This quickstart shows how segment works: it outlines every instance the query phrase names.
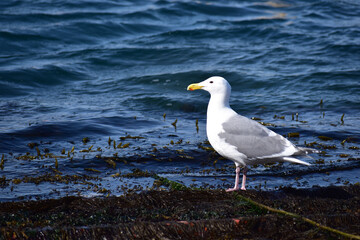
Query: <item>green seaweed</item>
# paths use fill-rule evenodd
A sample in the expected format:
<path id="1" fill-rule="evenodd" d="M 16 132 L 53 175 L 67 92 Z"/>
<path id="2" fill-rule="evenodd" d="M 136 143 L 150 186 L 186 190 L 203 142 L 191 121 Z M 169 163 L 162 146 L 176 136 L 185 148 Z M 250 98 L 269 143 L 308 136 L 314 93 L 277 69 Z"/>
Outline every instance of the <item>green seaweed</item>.
<path id="1" fill-rule="evenodd" d="M 272 118 L 276 119 L 280 119 L 284 120 L 285 118 L 285 116 L 282 116 L 274 115 L 274 117 Z"/>
<path id="2" fill-rule="evenodd" d="M 146 138 L 139 136 L 135 136 L 127 135 L 124 137 L 120 137 L 120 140 L 133 139 L 144 139 Z"/>
<path id="3" fill-rule="evenodd" d="M 315 162 L 317 164 L 324 164 L 325 162 L 325 160 L 320 158 L 321 159 L 316 159 Z"/>
<path id="4" fill-rule="evenodd" d="M 132 178 L 133 177 L 137 178 L 138 177 L 151 177 L 154 175 L 150 173 L 146 170 L 147 171 L 143 171 L 140 169 L 136 168 L 132 170 L 134 172 L 130 173 L 127 173 L 122 175 L 122 177 Z"/>
<path id="5" fill-rule="evenodd" d="M 0 165 L 0 169 L 3 170 L 4 168 L 4 164 L 5 158 L 4 154 L 2 154 Z"/>
<path id="6" fill-rule="evenodd" d="M 91 185 L 95 185 L 87 180 L 99 180 L 97 179 L 99 178 L 86 175 L 81 175 L 83 176 L 77 175 L 63 175 L 58 171 L 55 169 L 53 169 L 55 173 L 55 174 L 48 173 L 38 176 L 34 177 L 30 176 L 26 176 L 20 179 L 21 178 L 16 178 L 11 181 L 15 184 L 26 183 L 30 183 L 39 184 L 43 182 L 48 182 L 52 183 L 55 182 L 68 184 L 71 182 L 75 183 L 79 183 Z"/>
<path id="7" fill-rule="evenodd" d="M 130 143 L 125 143 L 127 144 L 124 144 L 120 147 L 123 148 L 128 148 L 130 145 Z"/>
<path id="8" fill-rule="evenodd" d="M 106 159 L 105 161 L 108 165 L 114 169 L 116 168 L 116 162 L 114 160 L 110 159 Z"/>
<path id="9" fill-rule="evenodd" d="M 298 132 L 290 132 L 292 133 L 288 133 L 287 136 L 290 138 L 299 138 L 300 137 L 300 133 Z"/>
<path id="10" fill-rule="evenodd" d="M 162 177 L 159 176 L 155 174 L 154 176 L 153 174 L 153 178 L 157 180 L 160 184 L 170 188 L 172 190 L 188 190 L 189 188 L 182 184 L 174 181 L 172 181 L 166 178 Z"/>
<path id="11" fill-rule="evenodd" d="M 85 172 L 86 171 L 92 172 L 101 173 L 101 171 L 91 168 L 84 168 Z"/>
<path id="12" fill-rule="evenodd" d="M 344 123 L 344 119 L 345 113 L 343 113 L 340 120 L 343 125 Z"/>
<path id="13" fill-rule="evenodd" d="M 21 155 L 17 157 L 14 157 L 18 160 L 33 160 L 38 158 L 38 156 L 33 156 L 29 154 L 31 153 L 27 152 L 25 155 Z"/>
<path id="14" fill-rule="evenodd" d="M 270 123 L 266 123 L 262 121 L 259 121 L 257 122 L 264 126 L 270 126 L 274 127 L 277 125 Z"/>
<path id="15" fill-rule="evenodd" d="M 80 150 L 80 152 L 95 152 L 93 149 L 92 151 L 93 145 L 92 145 L 87 149 Z"/>
<path id="16" fill-rule="evenodd" d="M 351 146 L 349 147 L 348 148 L 348 149 L 353 150 L 359 150 L 360 148 L 356 146 Z"/>
<path id="17" fill-rule="evenodd" d="M 178 122 L 177 118 L 173 123 L 170 124 L 173 125 L 176 131 L 177 127 L 177 120 Z"/>
<path id="18" fill-rule="evenodd" d="M 211 152 L 216 151 L 211 147 L 203 146 L 200 142 L 198 145 L 198 148 L 202 149 L 206 151 L 213 151 Z"/>
<path id="19" fill-rule="evenodd" d="M 40 151 L 38 147 L 36 147 L 37 156 L 40 157 L 41 155 Z"/>
<path id="20" fill-rule="evenodd" d="M 318 136 L 319 139 L 323 141 L 328 141 L 333 140 L 333 138 L 326 136 Z"/>
<path id="21" fill-rule="evenodd" d="M 35 147 L 39 146 L 39 144 L 34 142 L 30 142 L 32 143 L 29 143 L 26 145 L 32 149 Z"/>
<path id="22" fill-rule="evenodd" d="M 5 187 L 9 185 L 7 179 L 6 181 L 6 177 L 4 176 L 2 177 L 0 177 L 0 187 Z"/>
<path id="23" fill-rule="evenodd" d="M 255 117 L 251 117 L 252 120 L 259 121 L 264 120 L 261 118 Z"/>

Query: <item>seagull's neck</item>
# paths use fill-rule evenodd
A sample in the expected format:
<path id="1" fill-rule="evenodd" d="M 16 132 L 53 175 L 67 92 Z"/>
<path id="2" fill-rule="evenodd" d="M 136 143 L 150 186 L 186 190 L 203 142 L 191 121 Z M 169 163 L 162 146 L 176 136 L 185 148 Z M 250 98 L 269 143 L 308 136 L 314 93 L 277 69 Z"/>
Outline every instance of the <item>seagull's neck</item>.
<path id="1" fill-rule="evenodd" d="M 229 102 L 230 93 L 222 94 L 214 93 L 216 94 L 211 94 L 210 100 L 208 106 L 207 114 L 208 116 L 208 120 L 210 115 L 214 115 L 221 114 L 222 111 L 224 111 L 224 109 L 230 109 Z"/>

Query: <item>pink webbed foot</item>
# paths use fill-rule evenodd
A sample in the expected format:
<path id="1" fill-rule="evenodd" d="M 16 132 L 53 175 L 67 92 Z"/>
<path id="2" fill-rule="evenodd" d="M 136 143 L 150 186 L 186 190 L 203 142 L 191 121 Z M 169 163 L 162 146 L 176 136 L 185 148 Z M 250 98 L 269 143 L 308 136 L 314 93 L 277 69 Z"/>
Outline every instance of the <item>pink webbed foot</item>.
<path id="1" fill-rule="evenodd" d="M 233 187 L 235 188 L 230 188 L 225 191 L 228 192 L 229 192 L 241 190 L 246 191 L 246 188 L 237 188 Z"/>
<path id="2" fill-rule="evenodd" d="M 230 188 L 225 191 L 227 192 L 237 191 L 240 189 L 238 188 L 237 188 L 233 187 L 235 188 Z"/>

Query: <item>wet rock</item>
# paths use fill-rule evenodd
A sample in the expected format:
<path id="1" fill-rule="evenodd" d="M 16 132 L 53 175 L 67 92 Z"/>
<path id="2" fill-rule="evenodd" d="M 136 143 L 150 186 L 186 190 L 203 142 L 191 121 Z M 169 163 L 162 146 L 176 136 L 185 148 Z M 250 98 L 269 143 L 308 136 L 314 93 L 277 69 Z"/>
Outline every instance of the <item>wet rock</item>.
<path id="1" fill-rule="evenodd" d="M 353 234 L 360 234 L 360 213 L 358 207 L 360 203 L 360 185 L 352 185 L 347 187 L 334 187 L 307 189 L 284 188 L 278 191 L 241 191 L 237 193 L 227 193 L 221 190 L 195 190 L 189 189 L 173 191 L 147 191 L 129 194 L 121 197 L 94 198 L 66 197 L 59 199 L 19 202 L 6 202 L 0 203 L 0 234 L 5 239 L 15 238 L 20 239 L 55 239 L 59 238 L 78 239 L 151 239 L 239 239 L 248 238 L 255 239 L 321 239 L 338 238 L 339 236 L 320 230 L 309 224 L 291 217 L 272 213 L 241 200 L 240 195 L 271 207 L 284 210 L 302 215 L 320 223 Z"/>

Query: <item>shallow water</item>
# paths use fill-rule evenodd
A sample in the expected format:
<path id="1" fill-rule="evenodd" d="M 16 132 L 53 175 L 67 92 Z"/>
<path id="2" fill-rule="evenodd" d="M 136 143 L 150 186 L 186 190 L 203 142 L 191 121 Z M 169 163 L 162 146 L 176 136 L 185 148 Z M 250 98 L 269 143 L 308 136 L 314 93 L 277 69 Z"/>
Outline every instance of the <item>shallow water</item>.
<path id="1" fill-rule="evenodd" d="M 335 185 L 360 182 L 359 148 L 360 98 L 360 4 L 356 1 L 224 1 L 220 3 L 216 1 L 79 1 L 75 3 L 60 0 L 50 3 L 43 1 L 7 1 L 0 4 L 0 152 L 4 157 L 1 170 L 0 199 L 4 201 L 37 198 L 49 198 L 67 195 L 119 195 L 131 189 L 144 189 L 153 187 L 154 178 L 148 176 L 138 177 L 124 176 L 138 169 L 198 187 L 221 188 L 231 187 L 234 179 L 233 163 L 199 146 L 207 147 L 205 125 L 208 94 L 200 91 L 186 92 L 187 85 L 217 74 L 225 77 L 232 85 L 231 106 L 243 116 L 259 118 L 273 130 L 284 135 L 297 131 L 301 135 L 290 140 L 299 145 L 316 142 L 313 146 L 325 152 L 304 160 L 313 164 L 309 167 L 290 164 L 277 164 L 271 167 L 254 166 L 249 173 L 249 188 L 273 189 L 283 186 L 303 187 Z M 129 143 L 129 147 L 113 149 L 115 139 L 116 145 Z M 325 141 L 317 136 L 326 136 L 332 138 Z M 120 139 L 128 135 L 142 137 Z M 37 158 L 22 157 L 28 153 Z M 90 142 L 82 143 L 85 137 L 89 138 Z M 113 163 L 105 159 L 114 156 Z M 199 132 L 194 123 L 198 119 Z M 28 143 L 37 143 L 31 149 Z M 177 119 L 176 128 L 171 124 Z"/>

